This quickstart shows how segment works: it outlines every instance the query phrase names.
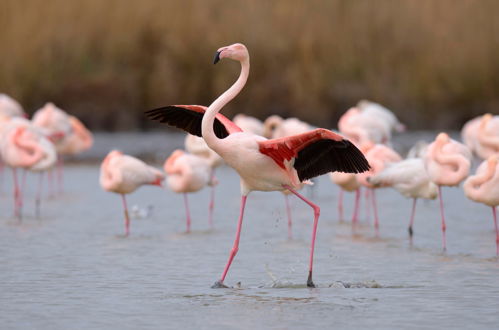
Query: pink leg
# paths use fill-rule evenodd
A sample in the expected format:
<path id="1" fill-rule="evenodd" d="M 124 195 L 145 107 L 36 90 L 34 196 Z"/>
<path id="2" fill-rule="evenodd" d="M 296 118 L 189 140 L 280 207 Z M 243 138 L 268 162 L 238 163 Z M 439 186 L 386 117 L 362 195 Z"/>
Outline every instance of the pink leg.
<path id="1" fill-rule="evenodd" d="M 371 194 L 371 189 L 367 188 L 365 188 L 365 194 L 366 212 L 366 218 L 368 222 L 370 222 L 371 210 L 370 198 Z"/>
<path id="2" fill-rule="evenodd" d="M 21 194 L 18 180 L 17 171 L 15 168 L 12 168 L 13 173 L 14 187 L 14 215 L 20 220 L 22 219 L 21 214 L 21 209 L 22 205 L 19 203 L 21 203 L 20 194 Z"/>
<path id="3" fill-rule="evenodd" d="M 292 223 L 291 210 L 289 200 L 289 196 L 286 194 L 284 195 L 285 199 L 286 208 L 288 220 L 288 239 L 292 239 Z"/>
<path id="4" fill-rule="evenodd" d="M 499 231 L 497 219 L 497 214 L 496 207 L 492 207 L 494 220 L 494 223 L 496 235 L 496 255 L 499 256 Z"/>
<path id="5" fill-rule="evenodd" d="M 314 251 L 318 221 L 320 214 L 320 207 L 310 201 L 289 186 L 285 185 L 284 187 L 294 194 L 314 209 L 314 221 L 312 235 L 312 239 L 310 253 L 309 271 L 309 275 L 307 281 L 307 287 L 316 287 L 312 280 L 313 262 Z"/>
<path id="6" fill-rule="evenodd" d="M 343 205 L 344 191 L 341 187 L 340 190 L 338 198 L 338 210 L 339 222 L 343 222 L 344 220 L 344 210 Z"/>
<path id="7" fill-rule="evenodd" d="M 183 194 L 184 198 L 184 202 L 186 210 L 186 233 L 188 233 L 190 232 L 191 224 L 191 220 L 189 208 L 188 202 L 188 198 L 186 193 Z"/>
<path id="8" fill-rule="evenodd" d="M 244 212 L 247 196 L 243 195 L 241 198 L 241 204 L 240 213 L 237 226 L 236 234 L 233 246 L 230 253 L 228 261 L 225 267 L 222 275 L 219 281 L 215 282 L 212 288 L 224 288 L 226 287 L 223 283 L 233 259 L 237 253 L 238 249 L 242 224 Z"/>
<path id="9" fill-rule="evenodd" d="M 371 195 L 373 207 L 374 215 L 375 219 L 374 220 L 374 226 L 376 231 L 376 235 L 380 234 L 379 233 L 379 221 L 377 209 L 377 205 L 375 191 L 374 189 L 371 189 Z"/>
<path id="10" fill-rule="evenodd" d="M 359 211 L 361 193 L 360 188 L 355 191 L 355 197 L 354 212 L 352 218 L 352 226 L 353 226 L 357 225 L 358 221 L 358 217 Z"/>
<path id="11" fill-rule="evenodd" d="M 417 202 L 417 198 L 414 198 L 413 200 L 413 204 L 412 209 L 410 221 L 408 230 L 410 238 L 410 242 L 412 246 L 413 231 L 413 227 L 415 215 L 416 204 Z"/>
<path id="12" fill-rule="evenodd" d="M 210 196 L 211 195 L 210 199 L 209 210 L 209 224 L 212 229 L 213 226 L 213 213 L 214 209 L 215 193 L 215 188 L 213 185 L 211 188 Z"/>
<path id="13" fill-rule="evenodd" d="M 53 169 L 49 169 L 48 172 L 48 186 L 47 184 L 48 190 L 48 197 L 50 198 L 54 196 L 53 181 Z"/>
<path id="14" fill-rule="evenodd" d="M 57 167 L 57 181 L 58 185 L 59 193 L 62 194 L 64 189 L 64 161 L 61 154 L 58 156 Z"/>
<path id="15" fill-rule="evenodd" d="M 35 213 L 37 218 L 41 217 L 40 216 L 41 194 L 42 196 L 43 179 L 44 173 L 42 172 L 39 173 L 39 178 L 38 187 L 35 200 Z"/>
<path id="16" fill-rule="evenodd" d="M 446 251 L 446 226 L 444 213 L 443 196 L 442 198 L 441 186 L 438 186 L 438 192 L 440 204 L 441 220 L 442 239 L 443 245 L 443 251 Z"/>
<path id="17" fill-rule="evenodd" d="M 123 205 L 125 217 L 125 236 L 129 236 L 130 221 L 129 216 L 128 208 L 127 206 L 125 194 L 121 194 L 122 198 Z"/>

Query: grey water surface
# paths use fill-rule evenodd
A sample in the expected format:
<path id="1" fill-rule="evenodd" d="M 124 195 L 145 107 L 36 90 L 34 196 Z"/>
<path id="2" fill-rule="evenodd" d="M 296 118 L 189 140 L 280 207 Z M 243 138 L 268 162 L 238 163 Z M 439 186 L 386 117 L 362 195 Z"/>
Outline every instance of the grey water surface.
<path id="1" fill-rule="evenodd" d="M 130 237 L 124 238 L 123 214 L 120 196 L 100 190 L 98 182 L 99 164 L 72 164 L 66 167 L 64 194 L 48 197 L 46 188 L 39 218 L 35 217 L 34 197 L 37 179 L 33 174 L 28 174 L 25 192 L 24 218 L 21 223 L 13 217 L 10 172 L 4 172 L 0 192 L 0 329 L 323 329 L 374 329 L 497 328 L 499 321 L 499 260 L 495 256 L 495 236 L 490 208 L 468 201 L 460 188 L 443 188 L 448 226 L 448 252 L 442 253 L 438 201 L 420 202 L 417 208 L 413 246 L 409 243 L 407 227 L 411 201 L 388 189 L 377 191 L 381 228 L 377 237 L 363 203 L 360 228 L 353 232 L 349 221 L 354 196 L 347 194 L 345 198 L 346 222 L 340 223 L 336 212 L 338 190 L 325 175 L 317 181 L 312 192 L 308 187 L 302 192 L 322 207 L 315 253 L 314 280 L 318 287 L 314 289 L 306 288 L 306 283 L 312 223 L 312 210 L 297 198 L 291 197 L 293 212 L 293 239 L 287 239 L 287 221 L 283 194 L 253 192 L 249 197 L 242 232 L 240 248 L 226 279 L 230 289 L 210 289 L 223 270 L 233 241 L 239 209 L 239 184 L 237 174 L 226 166 L 216 171 L 220 183 L 216 189 L 214 228 L 210 228 L 207 217 L 209 189 L 189 196 L 193 220 L 193 233 L 185 234 L 185 213 L 182 196 L 157 187 L 144 187 L 127 197 L 129 206 L 135 208 Z M 173 135 L 164 152 L 182 144 L 181 136 Z"/>

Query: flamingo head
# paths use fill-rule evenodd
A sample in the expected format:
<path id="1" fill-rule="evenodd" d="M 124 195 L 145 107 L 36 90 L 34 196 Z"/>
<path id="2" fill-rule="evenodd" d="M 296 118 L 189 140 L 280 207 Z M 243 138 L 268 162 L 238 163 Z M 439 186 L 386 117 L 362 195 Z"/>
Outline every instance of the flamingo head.
<path id="1" fill-rule="evenodd" d="M 440 144 L 445 144 L 449 142 L 450 140 L 450 138 L 447 133 L 439 133 L 435 141 L 439 143 Z"/>
<path id="2" fill-rule="evenodd" d="M 228 58 L 233 60 L 240 61 L 240 62 L 249 58 L 249 54 L 247 49 L 246 46 L 240 43 L 236 43 L 229 46 L 219 48 L 215 54 L 214 60 L 214 64 L 218 63 L 218 61 L 224 58 Z"/>
<path id="3" fill-rule="evenodd" d="M 184 151 L 180 149 L 175 149 L 172 154 L 168 157 L 163 166 L 164 169 L 167 174 L 173 174 L 175 173 L 175 169 L 173 167 L 175 163 L 178 158 L 185 154 L 185 152 Z"/>

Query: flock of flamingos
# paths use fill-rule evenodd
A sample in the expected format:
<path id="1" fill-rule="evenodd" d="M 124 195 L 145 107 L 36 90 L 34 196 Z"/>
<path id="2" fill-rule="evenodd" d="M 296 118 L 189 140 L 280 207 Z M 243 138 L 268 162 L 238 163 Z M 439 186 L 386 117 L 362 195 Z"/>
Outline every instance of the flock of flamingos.
<path id="1" fill-rule="evenodd" d="M 499 256 L 499 232 L 497 222 L 496 207 L 499 203 L 499 117 L 488 114 L 472 119 L 462 129 L 463 143 L 453 140 L 445 133 L 440 133 L 432 143 L 417 143 L 404 159 L 390 146 L 392 131 L 402 131 L 406 129 L 389 110 L 374 102 L 362 101 L 347 111 L 338 122 L 338 133 L 322 128 L 315 128 L 295 118 L 284 119 L 275 115 L 262 122 L 255 118 L 239 114 L 232 121 L 218 112 L 243 89 L 248 77 L 250 65 L 248 51 L 243 44 L 238 43 L 219 49 L 215 55 L 214 63 L 226 58 L 240 62 L 241 72 L 237 81 L 208 107 L 196 105 L 174 105 L 147 111 L 146 115 L 151 119 L 179 128 L 187 132 L 185 150 L 175 150 L 164 162 L 164 172 L 148 165 L 138 159 L 113 149 L 101 164 L 100 183 L 104 190 L 121 194 L 125 213 L 125 235 L 129 234 L 130 221 L 125 196 L 145 184 L 161 186 L 164 179 L 172 191 L 183 194 L 186 208 L 187 232 L 191 231 L 187 194 L 208 186 L 212 188 L 208 214 L 211 225 L 214 203 L 215 169 L 224 162 L 236 170 L 241 179 L 241 204 L 235 240 L 222 275 L 213 287 L 225 287 L 224 281 L 232 261 L 238 250 L 241 229 L 247 196 L 252 191 L 282 191 L 288 213 L 288 234 L 291 238 L 291 216 L 287 195 L 293 194 L 313 208 L 313 225 L 307 286 L 314 287 L 312 277 L 314 248 L 320 208 L 299 192 L 304 185 L 313 184 L 310 180 L 319 175 L 328 174 L 333 182 L 341 187 L 338 206 L 339 217 L 343 220 L 343 191 L 355 192 L 355 204 L 351 222 L 354 227 L 357 223 L 362 186 L 374 213 L 375 227 L 378 228 L 376 193 L 377 188 L 391 187 L 414 201 L 409 222 L 409 233 L 412 238 L 417 199 L 440 199 L 442 249 L 446 249 L 446 228 L 442 187 L 463 185 L 465 195 L 471 200 L 491 206 L 496 234 L 496 252 Z M 36 112 L 30 121 L 19 104 L 6 95 L 0 93 L 0 152 L 2 162 L 13 170 L 15 215 L 21 218 L 22 206 L 22 183 L 17 174 L 17 168 L 41 173 L 36 200 L 39 206 L 43 174 L 47 172 L 50 180 L 62 179 L 62 156 L 85 151 L 93 145 L 92 135 L 78 119 L 69 115 L 50 102 Z M 483 160 L 474 175 L 470 175 L 474 155 Z"/>

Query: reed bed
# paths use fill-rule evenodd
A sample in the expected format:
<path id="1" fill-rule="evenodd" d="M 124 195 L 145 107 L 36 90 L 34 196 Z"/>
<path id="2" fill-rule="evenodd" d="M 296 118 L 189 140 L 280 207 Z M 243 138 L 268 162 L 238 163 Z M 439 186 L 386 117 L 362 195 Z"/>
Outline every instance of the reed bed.
<path id="1" fill-rule="evenodd" d="M 238 70 L 237 64 L 211 65 L 212 55 L 218 47 L 239 41 L 246 44 L 252 57 L 251 75 L 247 87 L 224 111 L 228 116 L 244 111 L 262 119 L 272 113 L 298 117 L 320 126 L 333 126 L 341 113 L 364 97 L 385 104 L 412 128 L 457 128 L 470 117 L 485 112 L 499 113 L 499 2 L 491 0 L 430 0 L 278 1 L 233 1 L 211 0 L 158 1 L 154 0 L 130 1 L 0 0 L 0 90 L 20 100 L 30 113 L 49 99 L 80 117 L 93 129 L 122 130 L 154 127 L 142 114 L 145 109 L 167 104 L 208 104 L 234 80 Z"/>

